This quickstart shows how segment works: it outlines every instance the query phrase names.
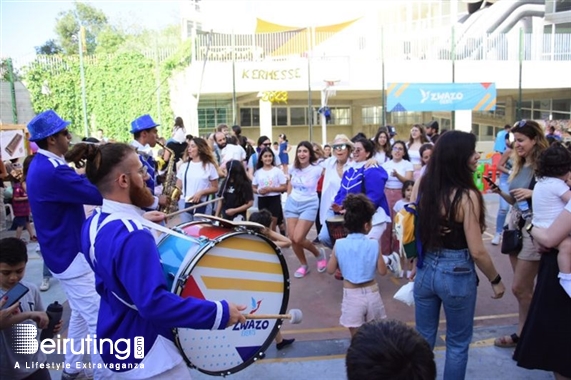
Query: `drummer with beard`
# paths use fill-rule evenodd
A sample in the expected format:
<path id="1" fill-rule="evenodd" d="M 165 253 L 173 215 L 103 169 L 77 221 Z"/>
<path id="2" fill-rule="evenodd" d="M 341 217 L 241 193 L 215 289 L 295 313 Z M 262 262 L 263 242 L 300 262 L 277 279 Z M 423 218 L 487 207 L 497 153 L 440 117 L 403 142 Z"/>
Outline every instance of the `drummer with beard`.
<path id="1" fill-rule="evenodd" d="M 135 338 L 144 337 L 144 358 L 135 358 L 135 349 L 122 360 L 118 359 L 109 345 L 105 345 L 100 357 L 107 366 L 103 378 L 116 379 L 124 378 L 135 379 L 190 379 L 189 370 L 174 343 L 173 328 L 212 329 L 223 329 L 238 322 L 245 323 L 245 319 L 241 312 L 246 306 L 237 306 L 226 301 L 210 301 L 191 297 L 183 298 L 169 291 L 160 261 L 159 252 L 152 233 L 142 225 L 149 222 L 143 220 L 141 207 L 149 204 L 153 197 L 144 183 L 148 175 L 146 166 L 141 163 L 134 149 L 126 144 L 108 144 L 100 146 L 77 144 L 69 155 L 77 166 L 85 166 L 87 178 L 98 188 L 104 198 L 102 208 L 84 223 L 82 231 L 82 246 L 87 260 L 95 273 L 97 291 L 101 297 L 97 335 L 98 339 L 110 339 L 113 343 L 120 339 L 127 339 L 134 348 Z M 164 219 L 164 214 L 153 211 L 145 214 L 146 218 L 158 221 Z"/>

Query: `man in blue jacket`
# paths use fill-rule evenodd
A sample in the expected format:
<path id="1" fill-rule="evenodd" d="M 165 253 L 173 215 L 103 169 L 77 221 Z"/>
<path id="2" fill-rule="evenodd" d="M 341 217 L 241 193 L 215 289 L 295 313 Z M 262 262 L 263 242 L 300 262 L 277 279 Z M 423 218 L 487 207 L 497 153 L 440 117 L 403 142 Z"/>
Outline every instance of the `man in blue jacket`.
<path id="1" fill-rule="evenodd" d="M 143 355 L 137 355 L 134 351 L 120 359 L 107 344 L 100 354 L 106 366 L 105 378 L 114 379 L 126 378 L 133 379 L 157 378 L 164 379 L 190 379 L 189 370 L 174 343 L 173 327 L 217 330 L 246 320 L 241 312 L 246 306 L 239 307 L 226 301 L 210 301 L 191 297 L 183 298 L 169 291 L 153 235 L 144 225 L 148 224 L 142 217 L 142 208 L 153 197 L 145 185 L 147 169 L 140 161 L 134 149 L 126 144 L 109 144 L 98 146 L 78 144 L 72 150 L 70 155 L 79 166 L 86 160 L 86 175 L 100 190 L 104 198 L 102 208 L 87 220 L 82 230 L 82 247 L 86 257 L 95 272 L 97 291 L 102 297 L 97 330 L 98 339 L 109 339 L 115 343 L 120 338 L 134 343 L 138 339 L 143 342 Z M 160 217 L 164 218 L 164 213 L 152 212 Z"/>
<path id="2" fill-rule="evenodd" d="M 99 297 L 95 290 L 94 274 L 81 251 L 81 227 L 85 219 L 84 205 L 101 205 L 103 199 L 97 188 L 84 177 L 79 175 L 66 163 L 64 156 L 68 150 L 71 136 L 67 128 L 70 122 L 62 120 L 53 110 L 48 110 L 36 116 L 28 125 L 30 140 L 36 143 L 39 149 L 29 168 L 27 179 L 28 197 L 34 219 L 38 240 L 41 247 L 44 261 L 48 268 L 59 281 L 66 294 L 71 310 L 69 323 L 68 338 L 73 339 L 74 352 L 81 352 L 81 339 L 96 333 L 97 315 L 99 307 Z M 81 369 L 77 369 L 75 363 L 83 361 L 82 355 L 74 354 L 67 346 L 65 362 L 71 366 L 63 372 L 62 379 L 78 379 L 83 373 Z M 97 362 L 98 356 L 92 354 L 92 361 Z"/>
<path id="3" fill-rule="evenodd" d="M 141 162 L 147 169 L 148 177 L 145 182 L 152 194 L 154 194 L 155 181 L 156 177 L 156 162 L 152 154 L 152 149 L 157 145 L 158 132 L 157 128 L 159 125 L 152 119 L 150 115 L 145 114 L 132 121 L 131 126 L 131 132 L 135 139 L 130 143 L 137 151 L 137 153 Z M 145 208 L 153 210 L 165 205 L 167 200 L 166 195 L 158 195 L 160 196 L 155 196 L 152 204 L 145 206 Z"/>

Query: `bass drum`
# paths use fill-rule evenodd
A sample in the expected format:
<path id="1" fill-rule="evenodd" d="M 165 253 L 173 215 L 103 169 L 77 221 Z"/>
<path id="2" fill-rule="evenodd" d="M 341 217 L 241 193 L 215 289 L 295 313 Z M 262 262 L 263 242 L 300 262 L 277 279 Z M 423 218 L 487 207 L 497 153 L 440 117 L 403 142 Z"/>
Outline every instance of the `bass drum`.
<path id="1" fill-rule="evenodd" d="M 179 225 L 175 229 L 192 238 L 188 240 L 168 234 L 159 241 L 158 247 L 165 277 L 172 292 L 184 298 L 189 297 L 212 300 L 227 300 L 236 304 L 248 305 L 244 313 L 253 314 L 285 314 L 289 298 L 289 277 L 286 262 L 279 248 L 259 232 L 259 225 L 247 223 L 237 224 L 211 217 L 206 220 L 191 222 Z M 269 319 L 265 320 L 247 320 L 245 324 L 236 324 L 223 330 L 196 330 L 185 328 L 175 328 L 175 343 L 189 366 L 207 374 L 225 376 L 241 370 L 257 360 L 272 342 L 282 324 L 282 320 Z"/>

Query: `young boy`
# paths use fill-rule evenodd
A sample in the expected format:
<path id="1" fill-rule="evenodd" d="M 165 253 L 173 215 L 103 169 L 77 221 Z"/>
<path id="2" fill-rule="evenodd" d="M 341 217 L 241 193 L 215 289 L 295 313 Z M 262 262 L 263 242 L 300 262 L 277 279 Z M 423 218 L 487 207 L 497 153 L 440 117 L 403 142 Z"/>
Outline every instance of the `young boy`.
<path id="1" fill-rule="evenodd" d="M 12 237 L 0 239 L 0 299 L 19 282 L 29 288 L 29 292 L 22 297 L 19 302 L 19 315 L 13 320 L 23 320 L 21 324 L 31 324 L 35 322 L 39 324 L 38 328 L 45 328 L 48 322 L 37 287 L 31 283 L 21 281 L 24 276 L 28 258 L 26 245 L 22 240 Z M 49 369 L 44 368 L 40 370 L 35 363 L 45 363 L 47 359 L 44 353 L 40 350 L 33 354 L 23 354 L 15 352 L 15 346 L 16 326 L 4 326 L 0 333 L 0 378 L 17 380 L 30 378 L 37 379 L 50 379 Z M 53 331 L 58 332 L 61 327 L 61 320 Z M 26 320 L 22 319 L 27 316 Z"/>
<path id="2" fill-rule="evenodd" d="M 375 278 L 375 271 L 382 275 L 387 274 L 387 268 L 382 254 L 380 254 L 378 241 L 367 237 L 368 232 L 372 229 L 372 218 L 376 211 L 375 207 L 366 195 L 360 194 L 349 194 L 343 202 L 343 207 L 346 211 L 344 217 L 344 224 L 349 233 L 345 239 L 337 239 L 327 266 L 327 272 L 332 275 L 339 268 L 343 274 L 344 279 L 343 283 L 344 287 L 340 324 L 348 328 L 353 337 L 360 326 L 366 322 L 383 319 L 387 317 Z"/>

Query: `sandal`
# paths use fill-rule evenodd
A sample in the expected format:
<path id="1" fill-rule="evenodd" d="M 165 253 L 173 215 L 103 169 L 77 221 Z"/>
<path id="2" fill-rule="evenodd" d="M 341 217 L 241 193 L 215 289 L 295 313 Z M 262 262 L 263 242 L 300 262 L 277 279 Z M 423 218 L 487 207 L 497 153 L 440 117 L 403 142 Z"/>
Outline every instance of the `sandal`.
<path id="1" fill-rule="evenodd" d="M 310 272 L 307 266 L 305 265 L 303 265 L 299 267 L 294 274 L 294 277 L 297 278 L 302 278 L 304 277 Z"/>
<path id="2" fill-rule="evenodd" d="M 514 333 L 508 336 L 503 336 L 495 339 L 494 344 L 495 346 L 503 348 L 509 348 L 516 347 L 519 340 L 519 335 L 518 337 L 517 333 Z"/>

